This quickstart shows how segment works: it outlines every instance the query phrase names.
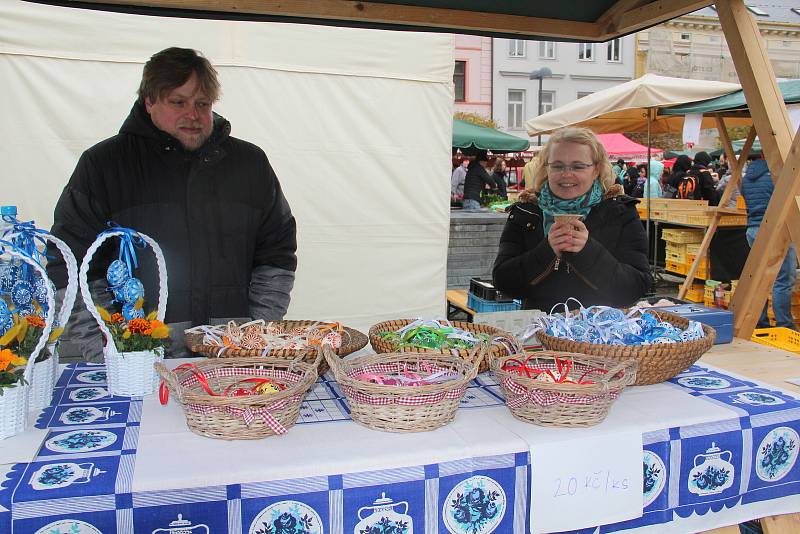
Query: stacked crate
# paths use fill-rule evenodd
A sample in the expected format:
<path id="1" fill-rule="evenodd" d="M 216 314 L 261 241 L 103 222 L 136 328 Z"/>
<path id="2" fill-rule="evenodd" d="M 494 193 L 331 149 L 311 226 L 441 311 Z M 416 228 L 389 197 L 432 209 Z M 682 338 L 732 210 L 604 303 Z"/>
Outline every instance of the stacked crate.
<path id="1" fill-rule="evenodd" d="M 800 279 L 798 279 L 792 293 L 791 306 L 792 315 L 796 323 L 800 322 Z M 772 306 L 772 292 L 770 291 L 767 302 L 768 310 L 768 316 L 771 323 L 775 324 L 775 318 Z"/>
<path id="2" fill-rule="evenodd" d="M 707 200 L 660 199 L 651 199 L 651 219 L 670 223 L 703 226 L 708 226 L 712 221 L 714 214 L 714 208 L 710 208 Z M 719 220 L 719 226 L 741 226 L 746 225 L 746 211 L 740 208 L 739 213 L 722 215 Z"/>
<path id="3" fill-rule="evenodd" d="M 686 276 L 703 238 L 703 229 L 673 229 L 671 228 L 662 230 L 662 238 L 665 242 L 665 270 Z M 707 268 L 705 259 L 695 274 L 696 278 L 706 278 Z M 694 251 L 694 255 L 689 253 Z"/>

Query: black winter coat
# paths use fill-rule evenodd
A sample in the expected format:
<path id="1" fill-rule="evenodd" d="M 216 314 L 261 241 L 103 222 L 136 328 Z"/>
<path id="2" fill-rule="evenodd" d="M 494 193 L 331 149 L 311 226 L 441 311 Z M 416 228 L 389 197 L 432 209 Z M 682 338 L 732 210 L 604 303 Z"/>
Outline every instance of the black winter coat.
<path id="1" fill-rule="evenodd" d="M 111 221 L 147 234 L 158 242 L 163 251 L 167 265 L 169 293 L 166 322 L 190 321 L 194 324 L 207 324 L 211 317 L 249 317 L 248 293 L 252 269 L 265 265 L 289 271 L 296 270 L 296 225 L 277 178 L 264 152 L 253 144 L 229 136 L 230 122 L 215 114 L 213 134 L 200 149 L 188 153 L 174 137 L 154 127 L 143 105 L 136 103 L 118 134 L 88 149 L 81 157 L 55 208 L 52 233 L 66 242 L 80 262 L 89 246 Z M 146 285 L 146 312 L 155 308 L 157 295 L 157 272 L 152 252 L 146 250 L 138 252 L 139 266 L 135 275 Z M 107 266 L 118 255 L 118 239 L 110 239 L 95 255 L 89 275 L 90 280 L 104 278 Z M 60 258 L 48 264 L 48 272 L 58 288 L 66 285 L 66 267 Z"/>
<path id="2" fill-rule="evenodd" d="M 481 194 L 488 185 L 490 189 L 496 187 L 494 180 L 478 160 L 472 160 L 468 167 L 464 185 L 464 200 L 471 200 L 480 201 Z"/>
<path id="3" fill-rule="evenodd" d="M 637 200 L 627 196 L 612 196 L 594 206 L 584 222 L 589 232 L 589 238 L 583 250 L 577 253 L 564 253 L 559 262 L 544 235 L 542 210 L 533 202 L 513 204 L 501 237 L 498 255 L 494 263 L 493 278 L 495 287 L 505 293 L 523 299 L 525 309 L 539 309 L 549 312 L 553 305 L 564 301 L 569 297 L 576 297 L 584 306 L 601 305 L 620 307 L 631 305 L 649 291 L 652 280 L 647 252 L 647 240 L 641 221 L 635 207 Z"/>

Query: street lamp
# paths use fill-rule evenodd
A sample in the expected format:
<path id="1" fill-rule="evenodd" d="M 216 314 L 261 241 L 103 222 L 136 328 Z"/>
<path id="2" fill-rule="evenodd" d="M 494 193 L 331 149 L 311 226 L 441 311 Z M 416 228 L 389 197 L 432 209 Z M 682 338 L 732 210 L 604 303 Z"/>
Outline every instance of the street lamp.
<path id="1" fill-rule="evenodd" d="M 539 80 L 538 93 L 538 111 L 537 116 L 542 115 L 542 79 L 552 76 L 552 72 L 550 68 L 546 67 L 543 67 L 538 69 L 531 72 L 529 76 L 530 80 Z M 538 136 L 538 144 L 541 148 L 541 133 Z"/>

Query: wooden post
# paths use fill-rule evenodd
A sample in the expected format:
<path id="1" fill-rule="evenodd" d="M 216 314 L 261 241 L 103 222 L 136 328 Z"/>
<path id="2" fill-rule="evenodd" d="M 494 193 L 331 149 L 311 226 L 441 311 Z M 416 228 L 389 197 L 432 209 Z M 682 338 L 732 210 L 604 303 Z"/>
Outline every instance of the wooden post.
<path id="1" fill-rule="evenodd" d="M 788 114 L 756 22 L 747 10 L 743 0 L 719 0 L 716 5 L 722 28 L 729 46 L 761 145 L 773 178 L 777 185 L 761 225 L 759 234 L 751 250 L 731 304 L 734 314 L 734 335 L 749 339 L 760 315 L 788 247 L 790 232 L 794 241 L 800 244 L 800 211 L 790 200 L 800 192 L 800 182 L 795 179 L 797 172 L 784 172 L 783 167 L 790 152 L 792 132 Z M 800 169 L 800 150 L 791 149 L 796 153 L 792 163 L 792 170 Z"/>

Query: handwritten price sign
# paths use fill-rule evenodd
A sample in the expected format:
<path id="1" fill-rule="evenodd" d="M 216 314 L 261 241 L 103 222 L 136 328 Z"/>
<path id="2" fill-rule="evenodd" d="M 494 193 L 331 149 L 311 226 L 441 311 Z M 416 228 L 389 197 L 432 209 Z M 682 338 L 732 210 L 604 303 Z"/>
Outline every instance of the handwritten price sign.
<path id="1" fill-rule="evenodd" d="M 536 444 L 531 446 L 532 475 L 531 486 L 531 531 L 537 533 L 553 532 L 585 528 L 640 517 L 643 511 L 642 478 L 642 463 L 643 453 L 641 435 L 633 432 L 609 436 L 588 436 L 566 441 Z"/>

